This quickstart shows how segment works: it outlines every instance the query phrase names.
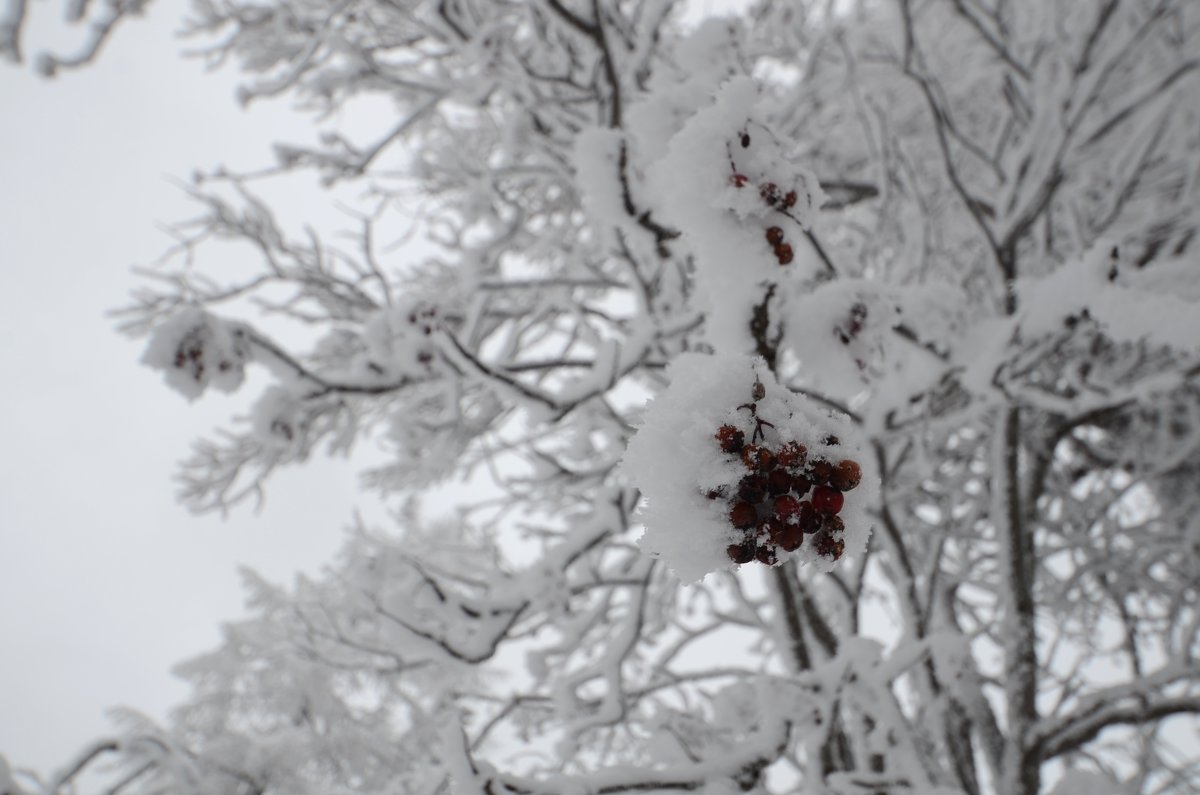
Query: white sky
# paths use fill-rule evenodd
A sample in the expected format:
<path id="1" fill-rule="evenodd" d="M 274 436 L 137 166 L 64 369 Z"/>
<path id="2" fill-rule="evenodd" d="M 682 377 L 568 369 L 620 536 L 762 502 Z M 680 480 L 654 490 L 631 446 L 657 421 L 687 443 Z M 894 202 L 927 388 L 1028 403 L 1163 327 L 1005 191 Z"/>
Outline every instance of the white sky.
<path id="1" fill-rule="evenodd" d="M 136 282 L 128 267 L 151 262 L 170 241 L 156 226 L 191 216 L 195 211 L 169 179 L 186 177 L 197 166 L 267 163 L 270 140 L 297 137 L 306 124 L 277 105 L 240 111 L 233 100 L 234 74 L 205 75 L 199 62 L 176 57 L 183 45 L 170 36 L 178 7 L 158 4 L 146 21 L 136 21 L 119 31 L 96 65 L 47 82 L 8 66 L 0 67 L 0 418 L 0 743 L 0 751 L 15 765 L 47 772 L 108 727 L 103 710 L 123 704 L 160 718 L 187 690 L 169 675 L 170 665 L 217 643 L 219 621 L 238 616 L 242 600 L 235 566 L 245 562 L 277 581 L 317 567 L 336 549 L 354 504 L 354 473 L 344 462 L 310 464 L 277 478 L 261 515 L 241 509 L 229 521 L 191 516 L 175 503 L 172 473 L 191 440 L 223 422 L 252 396 L 208 396 L 192 406 L 137 363 L 143 345 L 118 336 L 105 312 L 121 304 Z M 56 23 L 57 4 L 33 4 L 33 11 Z"/>

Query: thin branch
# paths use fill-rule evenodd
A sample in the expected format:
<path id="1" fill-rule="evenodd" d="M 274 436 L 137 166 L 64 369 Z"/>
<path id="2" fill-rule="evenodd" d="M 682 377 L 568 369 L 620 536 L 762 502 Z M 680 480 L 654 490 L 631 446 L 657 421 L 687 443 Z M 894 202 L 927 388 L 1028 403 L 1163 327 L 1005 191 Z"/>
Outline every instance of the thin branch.
<path id="1" fill-rule="evenodd" d="M 1032 78 L 1028 68 L 1017 61 L 1007 47 L 989 30 L 985 27 L 981 20 L 971 13 L 962 0 L 953 0 L 953 4 L 958 14 L 971 25 L 990 48 L 1009 66 L 1027 81 Z"/>

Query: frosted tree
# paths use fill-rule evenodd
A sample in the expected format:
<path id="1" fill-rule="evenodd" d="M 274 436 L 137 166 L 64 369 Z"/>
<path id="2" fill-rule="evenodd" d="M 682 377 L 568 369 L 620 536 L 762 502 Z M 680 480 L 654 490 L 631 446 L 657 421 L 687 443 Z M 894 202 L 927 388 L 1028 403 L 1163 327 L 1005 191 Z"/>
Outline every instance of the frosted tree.
<path id="1" fill-rule="evenodd" d="M 365 487 L 409 501 L 396 528 L 354 526 L 341 557 L 321 575 L 282 588 L 247 574 L 252 618 L 227 626 L 223 646 L 182 666 L 194 689 L 166 726 L 126 712 L 119 727 L 49 778 L 0 767 L 9 792 L 65 794 L 91 771 L 114 793 L 776 793 L 1190 793 L 1200 790 L 1200 265 L 1195 237 L 1200 217 L 1200 5 L 1183 0 L 760 2 L 736 17 L 699 20 L 680 4 L 650 0 L 259 0 L 194 0 L 184 31 L 245 73 L 242 101 L 284 96 L 314 113 L 311 141 L 275 144 L 273 164 L 249 175 L 218 168 L 198 175 L 193 192 L 203 211 L 123 312 L 125 331 L 150 336 L 144 360 L 186 397 L 241 388 L 246 368 L 262 367 L 272 380 L 248 420 L 197 446 L 182 468 L 183 501 L 196 510 L 227 510 L 262 495 L 274 470 L 370 441 L 387 445 L 389 462 L 364 473 Z M 331 238 L 279 214 L 264 196 L 271 179 L 312 172 L 352 210 L 349 234 Z M 143 3 L 71 4 L 74 16 L 102 15 L 81 55 L 40 56 L 44 72 L 88 61 L 116 23 Z M 418 499 L 440 482 L 471 485 L 451 519 Z M 19 58 L 24 2 L 8 3 L 5 51 Z M 309 347 L 267 333 L 264 315 L 305 326 Z M 391 248 L 406 235 L 424 247 Z"/>

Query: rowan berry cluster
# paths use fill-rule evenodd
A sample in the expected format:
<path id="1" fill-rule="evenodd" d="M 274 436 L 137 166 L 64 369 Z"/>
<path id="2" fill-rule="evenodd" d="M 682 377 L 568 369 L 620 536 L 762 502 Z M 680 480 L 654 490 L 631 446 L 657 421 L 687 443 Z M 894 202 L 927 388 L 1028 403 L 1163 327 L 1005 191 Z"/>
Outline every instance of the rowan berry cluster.
<path id="1" fill-rule="evenodd" d="M 740 539 L 726 549 L 728 557 L 740 565 L 756 560 L 767 565 L 775 565 L 781 552 L 794 552 L 807 542 L 818 555 L 834 560 L 839 559 L 844 551 L 844 523 L 838 515 L 844 506 L 845 494 L 858 486 L 862 476 L 860 465 L 852 459 L 833 461 L 823 457 L 809 458 L 808 449 L 796 440 L 785 441 L 773 447 L 767 443 L 762 428 L 770 423 L 758 417 L 755 404 L 746 404 L 756 424 L 748 443 L 745 431 L 732 424 L 724 424 L 716 431 L 715 438 L 721 450 L 729 456 L 737 456 L 746 471 L 735 485 L 708 491 L 709 499 L 725 499 L 729 506 L 728 521 L 740 534 Z M 821 441 L 828 446 L 838 445 L 838 439 L 829 436 Z"/>
<path id="2" fill-rule="evenodd" d="M 407 320 L 410 325 L 419 328 L 424 336 L 431 336 L 435 327 L 439 322 L 438 313 L 435 307 L 427 305 L 419 305 L 407 314 Z M 416 358 L 421 364 L 428 365 L 434 358 L 432 350 L 423 346 L 417 353 Z"/>
<path id="3" fill-rule="evenodd" d="M 766 181 L 759 185 L 759 196 L 768 207 L 792 218 L 790 211 L 796 206 L 799 198 L 797 191 L 793 189 L 784 192 L 775 181 Z M 766 237 L 780 265 L 788 265 L 793 261 L 794 253 L 792 246 L 784 240 L 784 234 L 781 227 L 773 225 L 766 229 Z M 740 190 L 750 183 L 750 178 L 745 174 L 740 172 L 735 165 L 731 153 L 730 164 L 732 172 L 730 182 Z M 740 136 L 741 148 L 749 148 L 751 140 L 748 133 L 743 132 Z"/>
<path id="4" fill-rule="evenodd" d="M 780 265 L 787 265 L 791 263 L 794 257 L 794 253 L 791 245 L 784 241 L 784 236 L 782 228 L 777 226 L 772 226 L 767 228 L 766 233 L 767 242 L 771 245 L 778 261 Z"/>
<path id="5" fill-rule="evenodd" d="M 176 350 L 173 360 L 174 368 L 187 371 L 192 379 L 199 383 L 203 382 L 207 366 L 210 362 L 211 357 L 206 355 L 206 345 L 199 333 L 193 332 L 183 339 Z M 216 363 L 216 367 L 219 372 L 225 373 L 232 369 L 233 363 L 222 356 Z"/>
<path id="6" fill-rule="evenodd" d="M 419 327 L 425 336 L 431 335 L 437 320 L 437 311 L 436 307 L 426 305 L 422 305 L 413 309 L 407 316 L 407 320 L 410 325 Z"/>

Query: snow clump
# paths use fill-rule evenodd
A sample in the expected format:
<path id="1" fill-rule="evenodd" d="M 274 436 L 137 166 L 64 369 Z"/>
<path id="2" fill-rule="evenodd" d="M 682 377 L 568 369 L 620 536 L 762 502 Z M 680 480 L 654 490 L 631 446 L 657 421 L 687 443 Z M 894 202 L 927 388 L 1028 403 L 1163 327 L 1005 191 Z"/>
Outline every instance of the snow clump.
<path id="1" fill-rule="evenodd" d="M 249 334 L 243 324 L 222 320 L 194 306 L 177 314 L 154 329 L 142 358 L 143 363 L 155 369 L 162 370 L 167 384 L 190 400 L 197 399 L 209 385 L 222 391 L 233 392 L 244 382 L 246 363 L 251 359 L 251 346 Z"/>

